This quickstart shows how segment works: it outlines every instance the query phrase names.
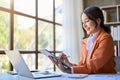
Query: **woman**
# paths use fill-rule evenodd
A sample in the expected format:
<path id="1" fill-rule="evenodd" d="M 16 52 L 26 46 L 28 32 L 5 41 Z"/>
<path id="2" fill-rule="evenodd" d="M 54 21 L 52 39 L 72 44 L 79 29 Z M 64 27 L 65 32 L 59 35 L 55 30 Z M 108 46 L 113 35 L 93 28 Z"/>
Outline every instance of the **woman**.
<path id="1" fill-rule="evenodd" d="M 69 61 L 64 53 L 59 56 L 59 60 L 56 62 L 51 56 L 50 59 L 51 59 L 53 63 L 55 63 L 58 67 L 60 69 L 64 72 L 71 73 L 71 72 L 78 73 L 85 73 L 89 74 L 96 73 L 116 73 L 115 69 L 114 52 L 114 43 L 112 38 L 110 34 L 110 28 L 105 26 L 104 23 L 104 19 L 102 11 L 101 12 L 100 8 L 93 6 L 89 6 L 91 7 L 86 8 L 83 12 L 81 16 L 82 20 L 83 28 L 85 31 L 89 36 L 89 37 L 83 40 L 82 43 L 81 52 L 80 61 L 76 64 L 74 64 Z M 68 65 L 72 68 L 67 68 L 67 69 L 62 65 L 61 61 L 63 61 Z"/>

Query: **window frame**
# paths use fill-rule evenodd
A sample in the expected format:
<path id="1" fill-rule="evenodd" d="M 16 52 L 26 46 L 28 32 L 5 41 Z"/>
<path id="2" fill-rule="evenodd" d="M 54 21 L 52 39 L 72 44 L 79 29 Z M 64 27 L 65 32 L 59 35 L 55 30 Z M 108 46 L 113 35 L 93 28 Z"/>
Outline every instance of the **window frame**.
<path id="1" fill-rule="evenodd" d="M 14 10 L 14 0 L 10 0 L 10 9 L 2 7 L 0 7 L 0 10 L 6 12 L 10 13 L 10 29 L 9 33 L 10 31 L 9 36 L 10 36 L 9 41 L 9 50 L 14 50 L 14 14 L 27 17 L 30 18 L 35 19 L 35 50 L 19 50 L 21 54 L 28 54 L 35 53 L 35 69 L 38 69 L 38 53 L 40 53 L 40 51 L 38 49 L 38 22 L 39 20 L 42 21 L 53 24 L 53 51 L 50 51 L 52 54 L 53 52 L 55 56 L 57 54 L 55 53 L 60 53 L 63 51 L 56 51 L 56 31 L 55 33 L 56 29 L 56 25 L 62 26 L 62 24 L 58 23 L 55 22 L 55 17 L 56 19 L 55 14 L 56 16 L 55 11 L 55 0 L 53 0 L 53 21 L 46 20 L 41 18 L 38 18 L 38 0 L 35 0 L 35 16 L 29 15 L 21 12 L 15 11 Z M 0 54 L 1 53 L 0 55 L 2 55 L 6 54 L 4 52 L 4 50 L 0 50 Z M 10 66 L 10 70 L 13 70 L 13 66 L 11 64 Z M 54 72 L 56 69 L 54 64 L 54 66 Z"/>

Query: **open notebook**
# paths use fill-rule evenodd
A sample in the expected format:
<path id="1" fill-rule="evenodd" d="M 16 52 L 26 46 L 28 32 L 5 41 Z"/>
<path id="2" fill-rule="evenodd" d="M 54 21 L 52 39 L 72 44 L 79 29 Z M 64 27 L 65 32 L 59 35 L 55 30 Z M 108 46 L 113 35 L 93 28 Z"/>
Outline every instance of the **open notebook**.
<path id="1" fill-rule="evenodd" d="M 51 72 L 42 73 L 36 72 L 38 73 L 34 72 L 31 72 L 29 69 L 22 56 L 19 52 L 20 51 L 9 50 L 11 51 L 5 51 L 5 52 L 9 59 L 11 63 L 15 69 L 18 75 L 22 76 L 36 79 L 45 78 L 54 77 L 58 77 L 62 75 L 54 72 L 49 73 Z"/>

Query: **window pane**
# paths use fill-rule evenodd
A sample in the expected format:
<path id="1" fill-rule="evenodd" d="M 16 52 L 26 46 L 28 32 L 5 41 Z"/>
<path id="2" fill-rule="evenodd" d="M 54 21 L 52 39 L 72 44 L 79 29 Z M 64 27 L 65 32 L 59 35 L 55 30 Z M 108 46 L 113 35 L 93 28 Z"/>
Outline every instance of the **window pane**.
<path id="1" fill-rule="evenodd" d="M 17 11 L 21 12 L 35 16 L 35 0 L 14 0 L 14 9 Z"/>
<path id="2" fill-rule="evenodd" d="M 25 17 L 23 16 L 15 15 L 14 18 L 14 47 L 15 49 L 19 49 L 32 50 L 30 49 L 34 50 L 35 48 L 35 20 L 30 18 Z"/>
<path id="3" fill-rule="evenodd" d="M 61 23 L 62 25 L 62 0 L 55 0 L 55 20 L 57 23 Z"/>
<path id="4" fill-rule="evenodd" d="M 53 21 L 53 0 L 38 0 L 38 14 L 39 18 L 41 18 Z"/>
<path id="5" fill-rule="evenodd" d="M 9 37 L 9 33 L 10 19 L 10 14 L 6 12 L 0 11 L 0 49 L 8 49 L 9 47 L 8 39 Z"/>
<path id="6" fill-rule="evenodd" d="M 10 66 L 8 57 L 5 56 L 7 55 L 0 55 L 0 72 L 5 72 L 9 71 Z"/>
<path id="7" fill-rule="evenodd" d="M 63 49 L 63 27 L 61 26 L 56 25 L 56 50 L 58 50 L 62 51 Z"/>
<path id="8" fill-rule="evenodd" d="M 38 69 L 41 70 L 46 70 L 53 71 L 53 64 L 49 58 L 44 55 L 39 53 L 38 60 Z"/>
<path id="9" fill-rule="evenodd" d="M 45 48 L 49 50 L 53 50 L 53 24 L 48 23 L 40 21 L 39 20 L 39 24 L 37 25 L 39 25 L 38 36 L 38 49 Z"/>
<path id="10" fill-rule="evenodd" d="M 0 0 L 0 7 L 10 8 L 10 0 Z"/>

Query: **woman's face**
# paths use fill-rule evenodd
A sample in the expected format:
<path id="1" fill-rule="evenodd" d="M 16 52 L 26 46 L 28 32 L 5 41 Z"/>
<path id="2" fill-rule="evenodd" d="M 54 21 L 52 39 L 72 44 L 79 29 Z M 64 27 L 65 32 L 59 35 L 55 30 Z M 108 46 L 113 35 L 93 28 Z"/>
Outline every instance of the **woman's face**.
<path id="1" fill-rule="evenodd" d="M 93 20 L 89 19 L 85 13 L 83 13 L 82 16 L 82 21 L 83 27 L 87 33 L 88 34 L 93 34 L 98 31 L 98 27 L 100 26 L 96 26 L 95 22 Z M 98 24 L 99 24 L 99 23 L 98 22 Z"/>

